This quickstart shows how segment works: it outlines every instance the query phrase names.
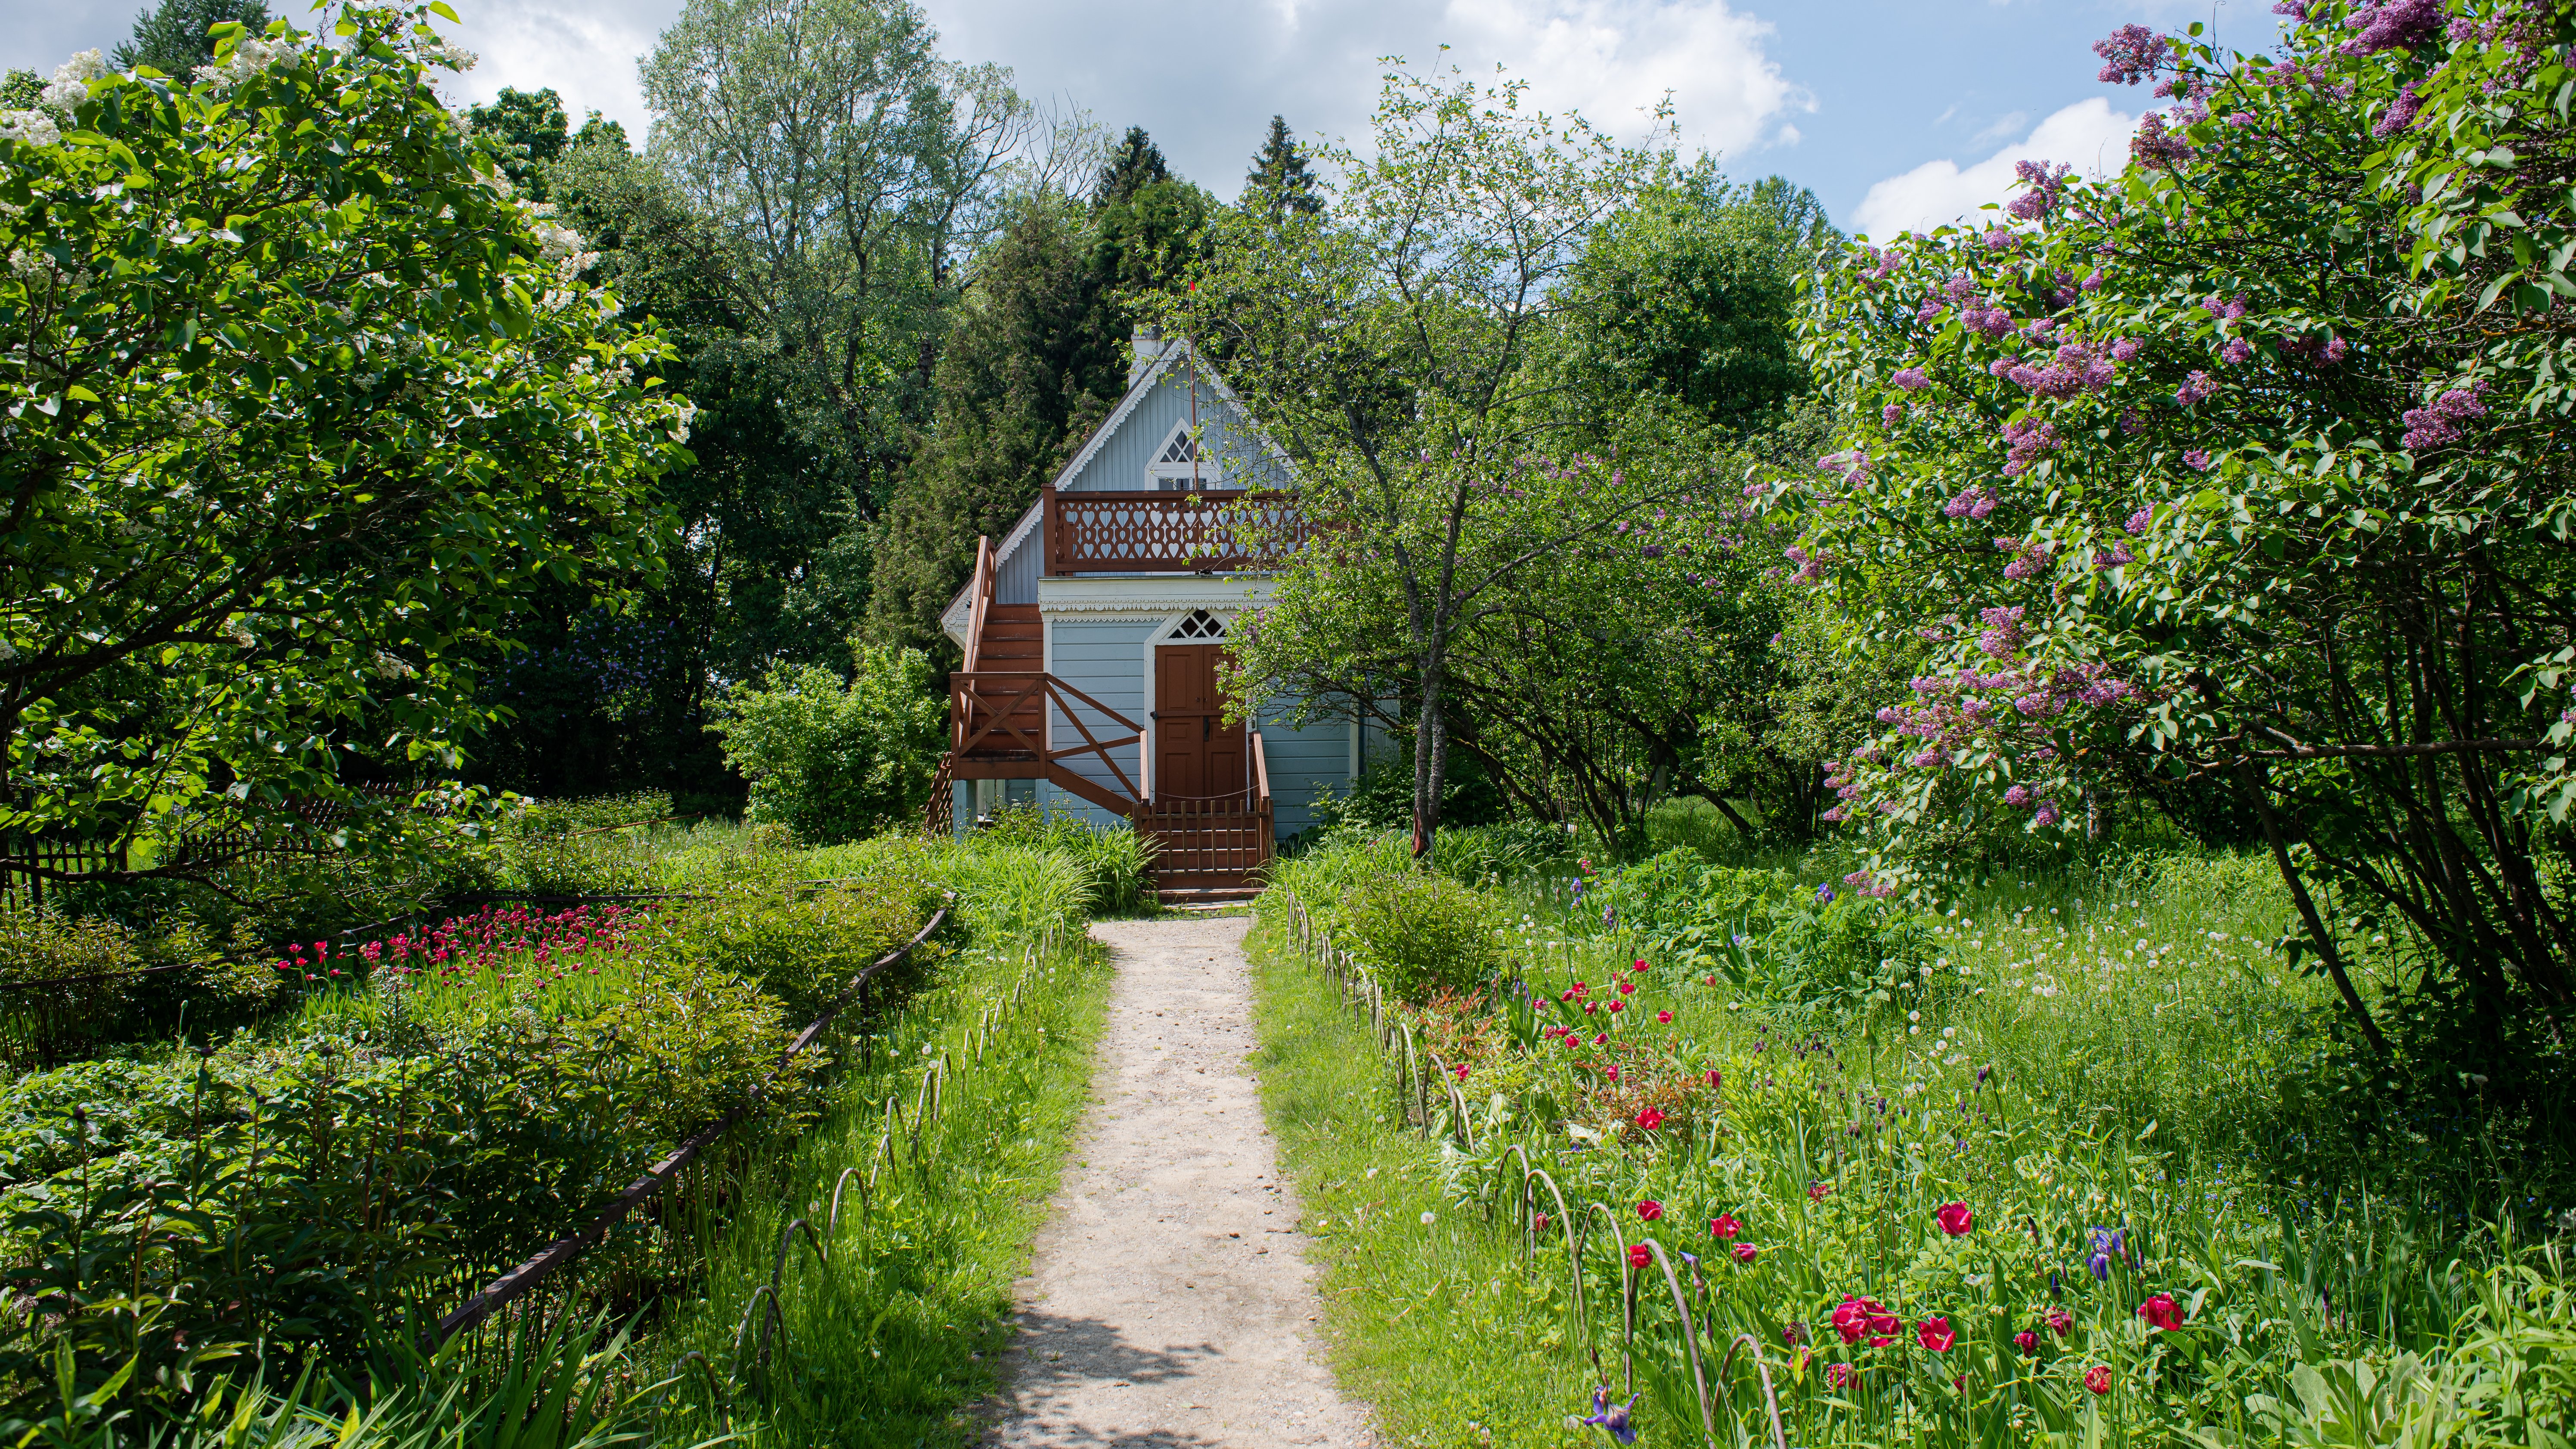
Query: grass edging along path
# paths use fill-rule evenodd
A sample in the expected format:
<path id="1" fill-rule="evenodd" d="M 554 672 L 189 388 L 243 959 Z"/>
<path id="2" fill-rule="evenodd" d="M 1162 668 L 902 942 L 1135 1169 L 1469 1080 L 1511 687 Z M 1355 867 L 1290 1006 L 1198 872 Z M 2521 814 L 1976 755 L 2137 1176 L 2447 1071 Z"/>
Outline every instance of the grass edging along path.
<path id="1" fill-rule="evenodd" d="M 1444 1197 L 1440 1146 L 1409 1133 L 1374 1041 L 1338 1002 L 1331 984 L 1280 948 L 1266 925 L 1247 939 L 1256 988 L 1257 1064 L 1264 1110 L 1302 1204 L 1325 1307 L 1332 1366 L 1345 1391 L 1372 1406 L 1388 1446 L 1512 1446 L 1517 1449 L 1588 1445 L 1595 1431 L 1568 1425 L 1568 1414 L 1586 1412 L 1587 1386 L 1566 1343 L 1566 1316 L 1556 1284 L 1533 1281 L 1518 1261 L 1516 1229 L 1506 1219 L 1452 1206 Z"/>
<path id="2" fill-rule="evenodd" d="M 909 1006 L 881 1043 L 892 1070 L 863 1078 L 775 1163 L 745 1176 L 768 1187 L 741 1201 L 710 1247 L 704 1298 L 646 1344 L 647 1372 L 677 1376 L 658 1413 L 657 1440 L 682 1444 L 733 1431 L 748 1445 L 921 1447 L 967 1443 L 974 1430 L 964 1410 L 993 1390 L 999 1349 L 1010 1340 L 1013 1283 L 1023 1272 L 1086 1103 L 1093 1049 L 1106 1014 L 1107 955 L 1095 942 L 1073 933 L 971 953 L 966 968 Z"/>

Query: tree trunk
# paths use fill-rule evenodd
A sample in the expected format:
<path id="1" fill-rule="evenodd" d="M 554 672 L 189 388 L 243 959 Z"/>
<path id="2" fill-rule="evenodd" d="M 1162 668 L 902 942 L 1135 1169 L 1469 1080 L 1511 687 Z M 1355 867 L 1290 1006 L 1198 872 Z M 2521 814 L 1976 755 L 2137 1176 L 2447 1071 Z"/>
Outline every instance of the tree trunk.
<path id="1" fill-rule="evenodd" d="M 2261 767 L 2249 761 L 2240 766 L 2241 777 L 2259 817 L 2279 871 L 2308 932 L 2339 993 L 2369 1042 L 2384 1058 L 2389 1052 L 2388 1045 L 2352 984 L 2330 933 L 2287 852 L 2287 841 L 2268 799 L 2268 782 Z"/>
<path id="2" fill-rule="evenodd" d="M 1423 668 L 1421 701 L 1416 724 L 1414 818 L 1412 853 L 1416 862 L 1428 861 L 1439 823 L 1441 791 L 1445 776 L 1447 736 L 1440 662 L 1431 662 Z"/>

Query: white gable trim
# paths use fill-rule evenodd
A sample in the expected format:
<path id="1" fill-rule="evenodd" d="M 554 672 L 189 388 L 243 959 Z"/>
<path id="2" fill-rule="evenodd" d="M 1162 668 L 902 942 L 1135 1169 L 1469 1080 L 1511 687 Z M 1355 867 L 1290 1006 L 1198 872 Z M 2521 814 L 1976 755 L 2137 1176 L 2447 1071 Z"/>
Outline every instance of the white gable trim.
<path id="1" fill-rule="evenodd" d="M 1288 459 L 1219 374 L 1200 359 L 1194 344 L 1187 338 L 1167 342 L 1154 364 L 1131 386 L 1109 418 L 1097 429 L 1081 451 L 1058 473 L 1051 486 L 1064 490 L 1088 465 L 1110 438 L 1122 427 L 1147 394 L 1185 353 L 1198 368 L 1198 373 L 1233 410 L 1237 421 L 1252 435 L 1279 465 L 1288 466 Z"/>
<path id="2" fill-rule="evenodd" d="M 940 615 L 943 629 L 963 647 L 968 641 L 966 636 L 971 620 L 973 580 L 971 576 Z M 1035 533 L 1042 516 L 1043 500 L 1033 503 L 994 552 L 996 571 Z"/>

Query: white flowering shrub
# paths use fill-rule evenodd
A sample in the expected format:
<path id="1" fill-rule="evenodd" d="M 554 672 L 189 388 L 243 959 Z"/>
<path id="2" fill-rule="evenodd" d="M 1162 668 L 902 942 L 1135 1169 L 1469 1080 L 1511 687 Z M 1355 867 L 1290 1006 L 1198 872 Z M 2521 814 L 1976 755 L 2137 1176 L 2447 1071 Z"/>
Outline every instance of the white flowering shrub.
<path id="1" fill-rule="evenodd" d="M 639 578 L 658 568 L 664 532 L 652 480 L 680 460 L 692 410 L 652 383 L 669 349 L 652 329 L 620 323 L 614 297 L 584 279 L 597 254 L 509 193 L 493 143 L 461 131 L 426 84 L 427 68 L 470 60 L 438 44 L 424 11 L 353 5 L 338 12 L 336 45 L 273 23 L 264 36 L 222 26 L 214 62 L 187 79 L 111 74 L 94 50 L 65 63 L 34 107 L 0 119 L 0 488 L 11 502 L 0 557 L 0 726 L 9 773 L 0 826 L 92 835 L 184 811 L 289 834 L 312 829 L 294 801 L 340 799 L 352 844 L 399 844 L 399 812 L 373 818 L 340 776 L 354 758 L 387 772 L 450 763 L 493 712 L 468 661 L 506 636 L 515 605 L 532 587 Z"/>

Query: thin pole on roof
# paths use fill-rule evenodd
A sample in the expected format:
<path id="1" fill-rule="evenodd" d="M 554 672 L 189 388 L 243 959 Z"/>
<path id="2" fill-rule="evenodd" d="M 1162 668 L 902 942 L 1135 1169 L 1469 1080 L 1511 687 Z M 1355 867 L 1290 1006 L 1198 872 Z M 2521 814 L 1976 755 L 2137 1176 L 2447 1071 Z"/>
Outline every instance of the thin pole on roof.
<path id="1" fill-rule="evenodd" d="M 1194 496 L 1201 492 L 1198 456 L 1200 426 L 1198 414 L 1198 396 L 1196 386 L 1196 351 L 1192 344 L 1190 366 L 1191 410 L 1191 428 L 1190 445 L 1192 468 L 1191 491 Z M 1183 341 L 1186 346 L 1189 340 L 1185 337 Z"/>

